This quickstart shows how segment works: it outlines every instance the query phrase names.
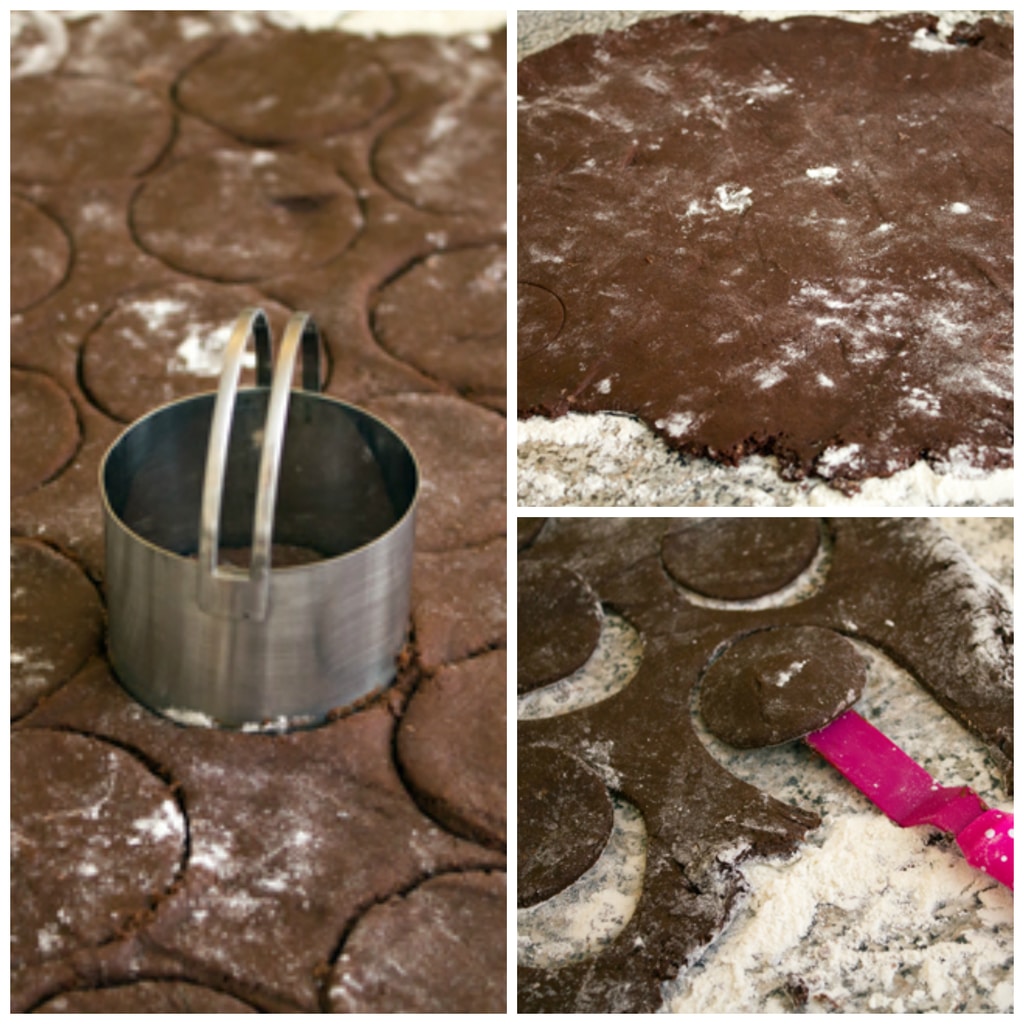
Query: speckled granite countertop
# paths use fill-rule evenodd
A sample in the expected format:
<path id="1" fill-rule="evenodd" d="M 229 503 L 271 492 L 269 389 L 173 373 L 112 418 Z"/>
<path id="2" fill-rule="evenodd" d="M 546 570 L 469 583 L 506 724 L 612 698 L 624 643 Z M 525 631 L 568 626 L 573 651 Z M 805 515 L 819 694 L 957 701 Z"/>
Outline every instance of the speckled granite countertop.
<path id="1" fill-rule="evenodd" d="M 787 481 L 779 477 L 774 459 L 756 456 L 745 459 L 736 468 L 673 452 L 640 421 L 621 414 L 603 413 L 592 415 L 571 414 L 553 421 L 538 417 L 517 422 L 517 502 L 520 507 L 599 506 L 860 506 L 1012 506 L 1013 470 L 1003 470 L 969 478 L 936 473 L 924 462 L 884 480 L 868 480 L 858 494 L 848 497 L 821 480 Z M 576 34 L 619 30 L 642 19 L 666 15 L 669 11 L 521 11 L 517 19 L 517 52 L 520 59 Z M 838 11 L 758 12 L 736 12 L 754 17 L 780 17 L 786 14 L 844 14 Z M 978 11 L 971 14 L 1012 20 L 1012 11 Z M 865 12 L 845 12 L 845 16 L 865 21 L 875 15 Z M 965 13 L 933 11 L 955 22 Z"/>
<path id="2" fill-rule="evenodd" d="M 814 810 L 823 819 L 792 861 L 748 863 L 742 869 L 751 890 L 730 923 L 693 966 L 663 988 L 663 1011 L 676 1012 L 1013 1012 L 1013 896 L 1009 890 L 969 867 L 952 843 L 934 840 L 927 829 L 899 829 L 801 742 L 742 753 L 699 731 L 710 752 L 732 772 L 787 803 Z M 568 890 L 538 906 L 519 911 L 519 959 L 525 963 L 550 962 L 618 930 L 629 916 L 643 867 L 643 826 L 628 805 L 618 804 L 616 830 L 599 862 Z M 944 784 L 969 784 L 991 805 L 1013 810 L 982 744 L 927 697 L 911 677 L 875 650 L 867 650 L 870 679 L 857 708 Z M 939 519 L 970 556 L 1012 596 L 1013 572 L 1013 522 L 1008 518 Z M 594 686 L 610 693 L 628 682 L 636 663 L 637 640 L 630 627 L 616 623 L 590 662 L 573 677 L 576 687 Z M 549 698 L 566 710 L 571 706 L 573 685 Z M 534 713 L 537 693 L 520 702 L 520 718 Z"/>

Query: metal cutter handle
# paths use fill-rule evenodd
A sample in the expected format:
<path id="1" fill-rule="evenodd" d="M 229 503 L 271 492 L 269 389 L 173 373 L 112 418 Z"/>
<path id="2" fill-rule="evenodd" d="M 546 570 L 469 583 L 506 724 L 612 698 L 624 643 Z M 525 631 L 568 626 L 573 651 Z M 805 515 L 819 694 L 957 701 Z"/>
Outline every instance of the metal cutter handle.
<path id="1" fill-rule="evenodd" d="M 296 313 L 289 320 L 271 376 L 272 346 L 268 320 L 261 309 L 245 309 L 236 320 L 227 346 L 211 425 L 203 485 L 199 538 L 198 603 L 205 612 L 231 618 L 265 619 L 268 610 L 272 536 L 279 472 L 294 366 L 300 345 L 302 349 L 302 382 L 304 390 L 320 391 L 319 331 L 307 313 Z M 271 388 L 263 434 L 249 573 L 218 565 L 219 531 L 226 463 L 243 356 L 251 336 L 257 350 L 257 386 Z"/>

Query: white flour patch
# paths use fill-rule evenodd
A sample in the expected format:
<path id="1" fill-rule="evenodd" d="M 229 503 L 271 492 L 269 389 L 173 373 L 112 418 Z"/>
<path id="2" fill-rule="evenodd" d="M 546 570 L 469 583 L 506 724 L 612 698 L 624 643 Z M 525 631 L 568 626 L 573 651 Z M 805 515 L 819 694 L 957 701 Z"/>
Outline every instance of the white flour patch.
<path id="1" fill-rule="evenodd" d="M 761 370 L 754 374 L 754 382 L 763 390 L 769 389 L 782 382 L 788 376 L 782 368 L 777 366 L 773 366 Z"/>
<path id="2" fill-rule="evenodd" d="M 749 187 L 743 187 L 730 184 L 722 184 L 715 189 L 715 200 L 720 208 L 726 212 L 742 213 L 752 205 L 753 200 L 751 199 L 752 191 Z"/>
<path id="3" fill-rule="evenodd" d="M 820 166 L 822 167 L 808 168 L 805 172 L 806 176 L 814 180 L 821 181 L 828 183 L 833 181 L 840 175 L 840 169 L 833 166 Z"/>
<path id="4" fill-rule="evenodd" d="M 832 447 L 825 449 L 816 462 L 816 467 L 821 474 L 827 478 L 835 475 L 842 468 L 856 469 L 861 460 L 859 444 L 850 444 L 844 446 Z"/>
<path id="5" fill-rule="evenodd" d="M 696 422 L 696 417 L 691 413 L 685 412 L 671 414 L 668 418 L 656 420 L 655 425 L 660 429 L 665 430 L 671 437 L 683 437 L 692 429 Z"/>
<path id="6" fill-rule="evenodd" d="M 197 327 L 191 328 L 167 363 L 167 371 L 172 374 L 187 374 L 195 376 L 216 378 L 221 374 L 224 352 L 232 333 L 232 325 L 220 327 Z M 256 353 L 250 349 L 243 354 L 242 367 L 255 370 L 257 360 Z"/>
<path id="7" fill-rule="evenodd" d="M 788 668 L 775 674 L 770 680 L 773 685 L 780 688 L 785 687 L 787 683 L 805 667 L 807 663 L 806 659 L 802 661 L 796 660 Z"/>

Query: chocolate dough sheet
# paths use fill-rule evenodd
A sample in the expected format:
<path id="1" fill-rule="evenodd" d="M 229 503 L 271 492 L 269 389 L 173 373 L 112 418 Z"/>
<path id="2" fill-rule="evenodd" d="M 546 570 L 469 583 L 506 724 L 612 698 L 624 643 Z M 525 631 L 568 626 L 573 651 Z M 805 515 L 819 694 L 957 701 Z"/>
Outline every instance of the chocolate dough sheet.
<path id="1" fill-rule="evenodd" d="M 823 480 L 845 494 L 922 462 L 940 472 L 975 476 L 1012 465 L 1012 27 L 984 19 L 941 35 L 932 16 L 917 14 L 860 24 L 814 16 L 770 22 L 715 15 L 682 15 L 641 22 L 622 31 L 574 37 L 522 59 L 519 66 L 519 416 L 614 412 L 640 418 L 673 450 L 732 466 L 751 454 L 773 458 L 783 478 Z"/>

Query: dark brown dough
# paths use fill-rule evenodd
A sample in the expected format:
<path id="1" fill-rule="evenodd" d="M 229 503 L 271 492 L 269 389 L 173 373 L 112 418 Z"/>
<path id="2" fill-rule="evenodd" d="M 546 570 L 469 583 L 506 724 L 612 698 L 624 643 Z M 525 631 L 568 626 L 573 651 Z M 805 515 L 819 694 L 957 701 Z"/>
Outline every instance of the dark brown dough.
<path id="1" fill-rule="evenodd" d="M 700 683 L 700 711 L 709 729 L 716 737 L 738 748 L 753 748 L 789 742 L 827 725 L 856 702 L 862 694 L 866 678 L 865 662 L 853 645 L 839 633 L 817 627 L 785 627 L 755 632 L 734 642 L 710 664 Z"/>
<path id="2" fill-rule="evenodd" d="M 79 420 L 74 404 L 67 392 L 48 376 L 34 371 L 12 369 L 10 377 L 11 397 L 11 436 L 13 441 L 11 463 L 11 495 L 16 496 L 25 493 L 55 477 L 72 459 L 80 442 Z"/>
<path id="3" fill-rule="evenodd" d="M 281 337 L 290 312 L 250 289 L 226 287 L 212 283 L 190 282 L 151 288 L 122 297 L 86 339 L 82 359 L 82 380 L 91 398 L 110 416 L 129 423 L 172 401 L 217 388 L 224 345 L 239 314 L 247 307 L 262 307 L 270 319 L 275 337 Z M 250 342 L 247 367 L 242 374 L 242 386 L 251 386 L 255 379 L 255 354 Z"/>
<path id="4" fill-rule="evenodd" d="M 431 377 L 451 384 L 463 395 L 504 393 L 506 385 L 505 352 L 506 261 L 504 248 L 497 246 L 433 254 L 382 288 L 373 307 L 374 334 L 387 351 Z"/>
<path id="5" fill-rule="evenodd" d="M 11 793 L 12 876 L 16 881 L 16 898 L 12 900 L 12 965 L 15 969 L 65 956 L 81 946 L 97 946 L 129 928 L 173 883 L 185 851 L 185 821 L 169 787 L 134 756 L 117 746 L 86 736 L 45 729 L 32 729 L 16 732 L 11 741 L 12 788 Z"/>
<path id="6" fill-rule="evenodd" d="M 30 711 L 42 698 L 65 682 L 100 648 L 104 624 L 102 603 L 95 588 L 79 567 L 63 556 L 43 544 L 15 537 L 11 543 L 11 674 L 10 679 L 11 717 L 16 718 Z"/>
<path id="7" fill-rule="evenodd" d="M 369 53 L 360 39 L 331 33 L 295 32 L 282 37 L 236 36 L 191 66 L 177 85 L 176 95 L 185 109 L 243 139 L 259 145 L 273 145 L 307 138 L 318 139 L 355 128 L 370 120 L 391 100 L 393 89 L 386 70 Z"/>
<path id="8" fill-rule="evenodd" d="M 61 226 L 34 203 L 15 195 L 11 199 L 11 307 L 14 312 L 23 310 L 44 298 L 61 284 L 66 274 L 71 260 L 71 248 L 69 239 Z"/>
<path id="9" fill-rule="evenodd" d="M 433 554 L 426 552 L 417 555 L 414 566 L 412 615 L 417 648 L 423 668 L 431 673 L 443 664 L 458 661 L 491 648 L 503 647 L 506 641 L 506 544 L 504 538 L 497 538 L 477 548 Z"/>
<path id="10" fill-rule="evenodd" d="M 915 46 L 915 32 L 935 21 L 919 13 L 865 25 L 808 16 L 770 23 L 716 15 L 686 15 L 652 20 L 600 36 L 576 36 L 519 64 L 519 282 L 529 287 L 520 325 L 519 415 L 621 410 L 644 419 L 671 447 L 731 464 L 750 452 L 776 455 L 788 478 L 814 474 L 850 491 L 864 478 L 890 475 L 922 458 L 986 468 L 1012 465 L 1012 61 L 981 45 Z M 1012 30 L 981 21 L 978 36 L 1012 39 Z"/>
<path id="11" fill-rule="evenodd" d="M 255 1013 L 253 1008 L 226 994 L 199 985 L 177 981 L 142 981 L 137 983 L 108 988 L 68 992 L 48 1000 L 32 1012 L 39 1013 L 109 1014 L 114 1013 Z"/>
<path id="12" fill-rule="evenodd" d="M 517 542 L 518 550 L 521 551 L 529 547 L 543 528 L 546 519 L 542 517 L 518 517 L 517 522 Z"/>
<path id="13" fill-rule="evenodd" d="M 676 525 L 666 532 L 662 545 L 662 557 L 669 574 L 684 586 L 704 596 L 733 600 L 760 597 L 780 590 L 799 576 L 811 563 L 820 543 L 820 527 L 815 519 L 709 518 L 690 521 Z"/>
<path id="14" fill-rule="evenodd" d="M 156 96 L 129 84 L 96 77 L 31 76 L 18 79 L 11 85 L 11 170 L 15 179 L 25 182 L 63 182 L 71 179 L 86 180 L 129 178 L 150 168 L 170 141 L 173 125 L 169 107 Z"/>
<path id="15" fill-rule="evenodd" d="M 518 566 L 517 611 L 519 642 L 517 668 L 517 690 L 522 694 L 557 681 L 569 675 L 584 664 L 596 648 L 600 635 L 603 616 L 594 592 L 574 573 L 552 563 L 521 561 Z"/>
<path id="16" fill-rule="evenodd" d="M 501 1013 L 506 1011 L 504 945 L 502 941 L 506 927 L 505 875 L 471 872 L 434 878 L 408 893 L 375 905 L 359 920 L 347 940 L 328 980 L 329 1012 L 377 1013 L 404 1012 L 435 1013 Z"/>
<path id="17" fill-rule="evenodd" d="M 139 244 L 174 268 L 200 277 L 229 282 L 253 281 L 311 269 L 346 250 L 363 222 L 353 190 L 328 165 L 310 156 L 268 149 L 250 150 L 223 149 L 185 159 L 145 181 L 132 204 L 131 219 Z"/>
<path id="18" fill-rule="evenodd" d="M 478 545 L 505 533 L 505 463 L 498 453 L 504 451 L 505 421 L 501 416 L 449 396 L 412 393 L 379 398 L 367 403 L 369 410 L 389 423 L 410 445 L 421 471 L 421 488 L 417 513 L 417 546 L 419 551 L 437 551 Z"/>
<path id="19" fill-rule="evenodd" d="M 497 206 L 504 207 L 506 178 L 504 170 L 506 118 L 504 92 L 489 85 L 483 94 L 462 96 L 438 105 L 424 108 L 398 123 L 383 134 L 374 152 L 374 168 L 381 181 L 397 195 L 418 207 L 435 212 L 486 215 Z"/>
<path id="20" fill-rule="evenodd" d="M 819 820 L 811 811 L 790 807 L 729 774 L 705 749 L 692 727 L 693 690 L 713 656 L 735 643 L 741 652 L 744 635 L 788 634 L 799 639 L 805 629 L 837 630 L 881 649 L 912 673 L 930 695 L 987 743 L 995 767 L 1007 771 L 1012 758 L 1013 709 L 1012 614 L 996 583 L 978 570 L 940 527 L 924 519 L 835 519 L 826 524 L 832 554 L 823 586 L 804 600 L 778 608 L 712 609 L 689 602 L 662 569 L 662 536 L 677 525 L 664 518 L 551 519 L 521 560 L 568 565 L 639 631 L 644 642 L 642 663 L 628 686 L 603 701 L 568 714 L 517 723 L 520 751 L 543 745 L 584 760 L 597 749 L 607 753 L 601 767 L 616 778 L 616 792 L 638 809 L 648 830 L 643 888 L 632 917 L 615 940 L 592 957 L 547 968 L 519 968 L 519 1012 L 651 1012 L 661 1003 L 660 986 L 720 933 L 744 887 L 741 864 L 747 858 L 788 853 Z M 567 781 L 560 800 L 583 802 L 591 785 Z M 527 844 L 541 841 L 527 834 L 518 853 L 528 860 L 538 853 Z M 519 643 L 530 643 L 520 619 Z"/>
<path id="21" fill-rule="evenodd" d="M 11 322 L 14 476 L 28 468 L 27 491 L 12 496 L 11 531 L 62 553 L 103 591 L 103 515 L 97 481 L 101 457 L 124 425 L 166 401 L 215 387 L 215 377 L 175 373 L 178 346 L 206 323 L 222 331 L 245 305 L 266 307 L 277 339 L 291 310 L 309 310 L 321 326 L 329 394 L 364 406 L 372 402 L 414 442 L 423 471 L 411 640 L 398 659 L 395 685 L 317 729 L 273 737 L 184 726 L 148 712 L 119 687 L 102 648 L 102 609 L 67 607 L 56 582 L 44 586 L 32 608 L 63 610 L 68 620 L 50 628 L 53 643 L 95 624 L 94 642 L 41 699 L 25 703 L 11 729 L 88 735 L 149 767 L 188 812 L 186 854 L 170 887 L 146 886 L 138 905 L 101 943 L 55 948 L 48 959 L 14 965 L 10 1009 L 27 1013 L 60 994 L 97 1000 L 95 1012 L 120 1012 L 109 1000 L 187 994 L 178 985 L 201 984 L 265 1013 L 325 1012 L 330 967 L 367 911 L 440 876 L 497 871 L 504 889 L 505 763 L 498 751 L 508 694 L 500 662 L 505 644 L 506 435 L 502 391 L 459 396 L 454 385 L 387 353 L 372 335 L 371 306 L 383 287 L 435 252 L 497 255 L 505 235 L 504 147 L 484 141 L 482 96 L 499 96 L 504 126 L 505 49 L 503 37 L 362 36 L 328 31 L 314 39 L 274 26 L 259 12 L 106 12 L 29 15 L 13 67 L 36 62 L 37 96 L 57 95 L 70 83 L 97 83 L 99 129 L 74 136 L 75 110 L 19 109 L 15 121 L 34 134 L 20 152 L 52 155 L 52 178 L 17 179 L 15 193 L 66 231 L 67 245 L 48 248 L 38 286 L 18 286 L 18 254 L 14 255 L 16 313 Z M 495 926 L 465 933 L 478 960 L 451 958 L 450 914 L 422 914 L 407 942 L 423 950 L 444 949 L 430 971 L 435 991 L 484 991 L 504 1003 L 507 930 L 503 899 Z M 398 769 L 395 742 L 408 708 L 429 733 L 452 702 L 474 718 L 443 751 L 459 765 L 460 779 L 423 778 L 447 799 L 451 824 L 481 837 L 464 839 L 426 812 Z M 379 179 L 374 156 L 384 133 L 423 145 L 410 159 L 451 179 L 446 187 L 431 178 L 428 202 L 446 189 L 462 212 L 437 212 L 391 190 L 412 168 L 391 167 L 392 185 Z M 15 859 L 11 903 L 17 922 L 23 896 L 60 874 L 77 881 L 66 865 L 62 829 L 43 833 L 33 859 Z M 314 521 L 375 526 L 394 517 L 373 475 L 341 500 L 318 501 Z M 228 109 L 223 69 L 234 46 L 261 58 L 265 88 Z M 351 438 L 304 452 L 286 450 L 285 473 L 345 471 L 339 455 Z M 439 153 L 422 135 L 421 112 L 466 113 L 468 132 L 451 125 Z M 35 792 L 47 766 L 34 756 L 14 761 L 11 789 Z M 266 98 L 282 101 L 256 128 L 288 141 L 258 146 L 241 140 Z M 69 462 L 48 463 L 52 425 L 73 427 Z M 143 134 L 159 147 L 145 165 L 134 113 L 151 102 L 158 109 Z M 110 847 L 112 883 L 128 871 L 138 850 Z M 276 538 L 296 547 L 344 541 L 299 532 Z M 447 293 L 420 321 L 427 326 L 465 297 Z M 23 416 L 21 368 L 42 396 Z M 45 220 L 19 249 L 26 262 L 50 226 Z M 317 67 L 294 56 L 313 51 L 345 56 Z M 477 762 L 474 744 L 494 745 L 488 762 Z M 79 795 L 91 808 L 91 779 L 84 774 Z M 314 82 L 324 90 L 312 105 L 301 98 Z M 471 378 L 477 369 L 450 365 L 454 379 Z M 56 146 L 48 136 L 56 123 L 70 131 Z M 81 168 L 64 163 L 71 150 L 84 156 Z"/>
<path id="22" fill-rule="evenodd" d="M 188 814 L 189 855 L 178 883 L 143 923 L 143 931 L 76 957 L 73 976 L 98 984 L 157 977 L 193 980 L 197 964 L 207 977 L 231 978 L 231 993 L 267 1012 L 312 1012 L 319 1006 L 326 963 L 365 909 L 436 874 L 473 868 L 502 868 L 504 855 L 459 838 L 434 823 L 415 804 L 396 770 L 393 752 L 395 717 L 415 677 L 405 668 L 396 689 L 357 712 L 319 728 L 275 736 L 182 727 L 142 709 L 117 684 L 107 666 L 95 661 L 18 726 L 92 729 L 118 744 L 142 751 L 179 786 Z M 19 1005 L 33 1004 L 50 977 L 65 977 L 71 964 L 61 959 L 50 972 L 20 971 L 13 985 Z M 442 920 L 435 926 L 425 922 L 415 939 L 426 950 L 446 937 Z M 505 961 L 504 930 L 483 955 Z M 30 758 L 16 764 L 15 780 L 28 780 L 37 762 Z M 14 879 L 32 877 L 27 865 L 18 863 Z M 49 844 L 40 842 L 41 857 L 50 858 Z M 132 864 L 131 858 L 116 853 L 118 864 Z M 81 987 L 67 980 L 60 987 Z"/>
<path id="23" fill-rule="evenodd" d="M 506 651 L 490 652 L 441 669 L 436 675 L 424 680 L 410 701 L 396 736 L 396 754 L 405 780 L 422 808 L 453 832 L 495 848 L 504 848 L 506 837 L 506 719 L 503 697 L 506 692 Z"/>
<path id="24" fill-rule="evenodd" d="M 555 338 L 561 330 L 565 320 L 565 308 L 561 300 L 550 290 L 525 282 L 520 282 L 518 286 L 517 312 L 518 322 L 517 355 L 520 363 L 535 357 L 543 358 L 543 354 L 549 342 Z"/>
<path id="25" fill-rule="evenodd" d="M 520 907 L 530 906 L 549 898 L 573 882 L 596 862 L 610 835 L 613 822 L 613 808 L 604 782 L 578 758 L 557 749 L 543 746 L 523 746 L 518 750 L 517 827 L 517 902 Z"/>

